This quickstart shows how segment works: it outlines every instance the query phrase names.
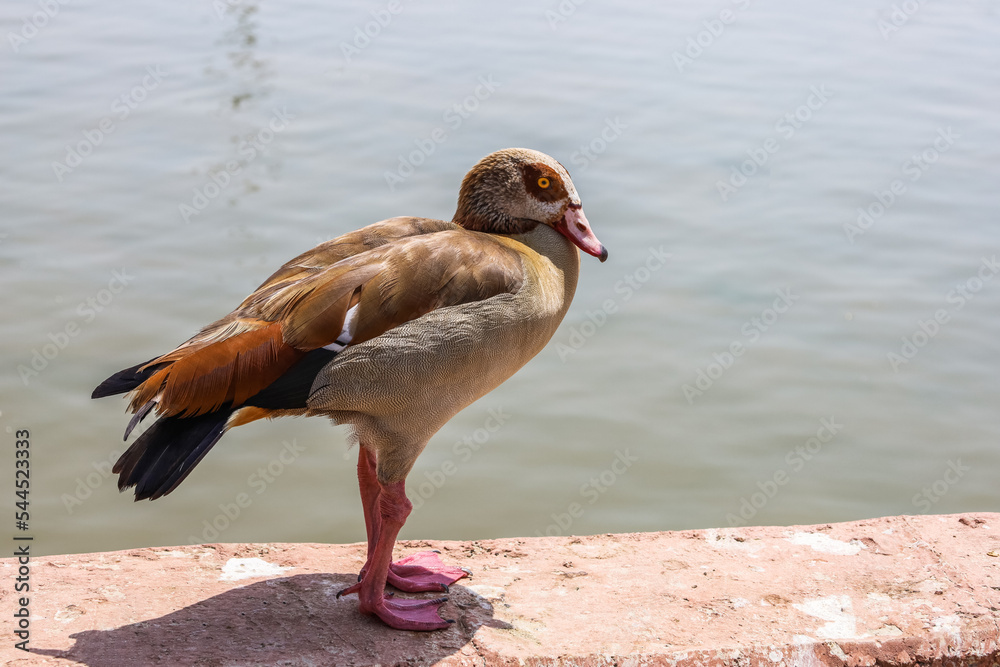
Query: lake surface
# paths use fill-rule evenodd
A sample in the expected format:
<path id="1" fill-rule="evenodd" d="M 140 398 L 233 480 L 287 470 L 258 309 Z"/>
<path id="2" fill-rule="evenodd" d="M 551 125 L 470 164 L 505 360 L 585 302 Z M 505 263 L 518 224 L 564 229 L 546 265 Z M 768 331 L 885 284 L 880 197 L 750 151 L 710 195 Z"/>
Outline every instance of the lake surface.
<path id="1" fill-rule="evenodd" d="M 30 529 L 37 553 L 80 552 L 196 542 L 362 542 L 365 532 L 347 432 L 318 419 L 256 423 L 229 433 L 175 493 L 154 503 L 132 503 L 109 476 L 127 419 L 122 399 L 89 400 L 93 387 L 114 371 L 163 353 L 235 306 L 280 264 L 317 243 L 394 214 L 451 218 L 461 178 L 480 157 L 505 146 L 527 146 L 552 154 L 570 169 L 592 227 L 611 253 L 605 265 L 585 256 L 576 300 L 549 347 L 508 382 L 457 416 L 431 441 L 407 483 L 416 508 L 400 537 L 458 539 L 831 522 L 885 515 L 1000 510 L 1000 230 L 1000 3 L 722 1 L 535 3 L 242 2 L 106 3 L 80 0 L 46 16 L 35 2 L 5 2 L 0 12 L 5 41 L 0 58 L 0 170 L 0 271 L 5 285 L 0 396 L 4 479 L 13 480 L 15 430 L 31 431 Z"/>

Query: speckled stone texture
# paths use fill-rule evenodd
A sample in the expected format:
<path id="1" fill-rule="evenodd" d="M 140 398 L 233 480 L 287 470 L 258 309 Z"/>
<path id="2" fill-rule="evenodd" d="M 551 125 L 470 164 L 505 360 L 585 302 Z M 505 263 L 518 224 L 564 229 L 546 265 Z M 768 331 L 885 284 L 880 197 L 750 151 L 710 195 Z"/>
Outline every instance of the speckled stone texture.
<path id="1" fill-rule="evenodd" d="M 356 597 L 337 599 L 335 592 L 353 582 L 364 559 L 364 545 L 276 544 L 221 544 L 46 557 L 32 560 L 31 654 L 13 649 L 14 559 L 0 559 L 3 642 L 0 663 L 12 665 L 129 665 L 588 665 L 759 666 L 802 665 L 1000 665 L 1000 514 L 977 513 L 945 516 L 903 516 L 819 526 L 734 528 L 656 533 L 485 540 L 470 542 L 400 542 L 396 557 L 424 549 L 439 549 L 445 562 L 470 568 L 475 575 L 454 585 L 442 615 L 457 621 L 450 629 L 434 633 L 399 632 L 358 614 Z"/>

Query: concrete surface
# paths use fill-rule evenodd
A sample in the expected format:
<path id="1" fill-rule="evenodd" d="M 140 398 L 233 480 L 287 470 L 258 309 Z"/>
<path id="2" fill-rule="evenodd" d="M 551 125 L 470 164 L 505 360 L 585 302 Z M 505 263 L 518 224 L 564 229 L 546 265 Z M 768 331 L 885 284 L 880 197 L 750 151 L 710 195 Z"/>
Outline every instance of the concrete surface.
<path id="1" fill-rule="evenodd" d="M 474 577 L 454 586 L 442 615 L 458 620 L 450 629 L 435 633 L 399 632 L 358 614 L 356 597 L 336 599 L 335 592 L 353 582 L 364 558 L 364 545 L 276 544 L 221 544 L 46 557 L 31 560 L 31 654 L 13 649 L 16 559 L 0 560 L 3 638 L 0 662 L 17 667 L 33 665 L 393 665 L 767 665 L 1000 665 L 1000 513 L 881 518 L 833 525 L 735 528 L 640 534 L 487 540 L 468 542 L 401 542 L 396 556 L 428 548 L 440 549 L 444 561 L 473 569 Z"/>

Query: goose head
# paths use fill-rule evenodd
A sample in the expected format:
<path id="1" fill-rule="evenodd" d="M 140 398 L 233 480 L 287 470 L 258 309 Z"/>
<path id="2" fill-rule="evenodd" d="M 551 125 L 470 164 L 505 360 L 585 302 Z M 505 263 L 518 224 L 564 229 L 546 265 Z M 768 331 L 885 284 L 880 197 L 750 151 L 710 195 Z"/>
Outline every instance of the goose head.
<path id="1" fill-rule="evenodd" d="M 595 236 L 583 211 L 580 198 L 566 169 L 552 157 L 535 150 L 520 148 L 509 148 L 492 153 L 481 160 L 470 170 L 463 180 L 454 222 L 469 230 L 501 234 L 516 234 L 528 232 L 539 224 L 547 225 L 559 232 L 582 251 L 598 258 L 603 262 L 608 258 L 608 251 Z"/>

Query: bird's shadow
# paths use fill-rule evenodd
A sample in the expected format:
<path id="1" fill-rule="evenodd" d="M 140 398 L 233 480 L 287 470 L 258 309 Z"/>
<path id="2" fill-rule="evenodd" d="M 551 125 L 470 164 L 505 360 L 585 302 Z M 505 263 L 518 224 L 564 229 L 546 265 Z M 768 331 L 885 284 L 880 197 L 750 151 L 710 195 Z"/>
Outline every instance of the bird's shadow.
<path id="1" fill-rule="evenodd" d="M 456 621 L 449 629 L 432 632 L 399 631 L 387 627 L 376 618 L 359 615 L 356 595 L 337 599 L 336 592 L 356 581 L 356 575 L 330 574 L 305 574 L 258 582 L 230 590 L 159 617 L 106 630 L 88 630 L 70 635 L 76 643 L 66 651 L 32 647 L 32 653 L 62 658 L 97 667 L 167 664 L 181 666 L 300 664 L 332 665 L 431 664 L 462 649 L 481 625 L 508 629 L 509 625 L 493 618 L 493 606 L 484 598 L 465 586 L 452 585 L 447 603 L 439 609 L 442 616 Z"/>

